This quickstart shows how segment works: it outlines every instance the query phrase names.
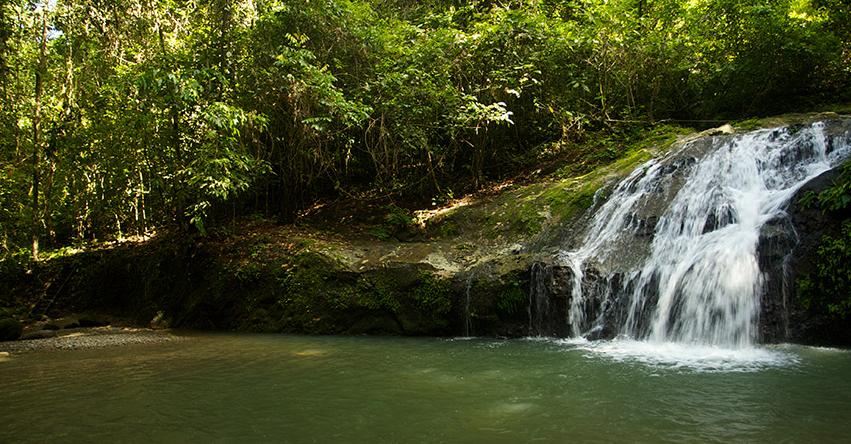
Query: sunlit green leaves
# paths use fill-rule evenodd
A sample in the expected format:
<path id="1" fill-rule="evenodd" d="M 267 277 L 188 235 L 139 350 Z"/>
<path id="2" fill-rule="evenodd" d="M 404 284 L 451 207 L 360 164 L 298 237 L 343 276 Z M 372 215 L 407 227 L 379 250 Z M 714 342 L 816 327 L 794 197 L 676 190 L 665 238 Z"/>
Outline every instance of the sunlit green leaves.
<path id="1" fill-rule="evenodd" d="M 146 230 L 164 224 L 206 226 L 226 203 L 289 218 L 317 198 L 371 194 L 426 202 L 449 191 L 470 192 L 488 180 L 504 178 L 599 130 L 605 139 L 631 125 L 651 124 L 666 119 L 718 119 L 786 110 L 823 101 L 851 99 L 849 8 L 842 0 L 778 0 L 756 4 L 735 0 L 655 1 L 523 0 L 506 2 L 433 0 L 421 3 L 401 0 L 215 0 L 186 4 L 172 0 L 106 2 L 58 0 L 50 15 L 42 119 L 46 136 L 43 230 L 58 243 Z M 0 167 L 9 171 L 0 183 L 0 199 L 10 205 L 0 212 L 4 242 L 21 244 L 18 229 L 29 216 L 15 204 L 28 201 L 34 110 L 34 76 L 39 46 L 39 17 L 30 1 L 0 2 Z M 608 156 L 608 147 L 586 157 Z"/>
<path id="2" fill-rule="evenodd" d="M 507 110 L 505 102 L 499 102 L 487 104 L 480 103 L 475 96 L 465 94 L 462 98 L 463 102 L 457 116 L 460 123 L 465 127 L 473 129 L 478 133 L 479 129 L 486 129 L 489 125 L 510 124 L 514 123 L 511 119 L 512 111 Z"/>
<path id="3" fill-rule="evenodd" d="M 195 218 L 204 216 L 204 212 L 196 209 L 201 208 L 206 209 L 209 205 L 209 201 L 217 199 L 223 201 L 248 188 L 256 177 L 266 173 L 268 166 L 263 162 L 252 157 L 242 144 L 242 134 L 246 131 L 262 131 L 266 123 L 265 117 L 219 102 L 214 102 L 201 112 L 203 122 L 198 122 L 207 127 L 198 129 L 204 136 L 188 167 L 188 185 L 197 188 L 199 204 L 195 204 Z"/>

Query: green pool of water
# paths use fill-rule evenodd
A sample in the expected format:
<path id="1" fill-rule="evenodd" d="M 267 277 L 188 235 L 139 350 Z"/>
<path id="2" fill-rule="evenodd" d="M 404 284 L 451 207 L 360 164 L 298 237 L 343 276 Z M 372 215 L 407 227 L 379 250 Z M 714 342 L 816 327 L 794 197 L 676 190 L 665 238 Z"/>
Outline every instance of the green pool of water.
<path id="1" fill-rule="evenodd" d="M 390 338 L 306 337 L 268 335 L 191 334 L 175 342 L 84 350 L 62 350 L 19 353 L 0 363 L 0 442 L 403 442 L 753 442 L 848 442 L 851 438 L 851 351 L 786 346 L 757 350 L 755 356 L 714 356 L 712 350 L 634 350 L 630 343 L 592 343 L 525 340 L 461 340 Z"/>

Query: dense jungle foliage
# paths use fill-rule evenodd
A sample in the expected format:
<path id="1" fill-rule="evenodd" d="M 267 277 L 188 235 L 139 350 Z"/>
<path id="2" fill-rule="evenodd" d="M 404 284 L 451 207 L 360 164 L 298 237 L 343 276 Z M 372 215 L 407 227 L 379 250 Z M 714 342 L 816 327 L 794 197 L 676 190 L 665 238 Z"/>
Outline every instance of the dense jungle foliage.
<path id="1" fill-rule="evenodd" d="M 693 121 L 697 125 L 851 100 L 851 7 L 845 0 L 566 0 L 236 0 L 60 0 L 40 1 L 0 0 L 0 253 L 38 256 L 38 249 L 144 233 L 165 225 L 201 230 L 218 219 L 253 212 L 289 221 L 318 199 L 385 199 L 400 202 L 442 201 L 559 156 L 578 162 L 610 159 L 620 155 L 608 145 L 587 143 L 595 138 L 615 136 L 664 121 Z"/>

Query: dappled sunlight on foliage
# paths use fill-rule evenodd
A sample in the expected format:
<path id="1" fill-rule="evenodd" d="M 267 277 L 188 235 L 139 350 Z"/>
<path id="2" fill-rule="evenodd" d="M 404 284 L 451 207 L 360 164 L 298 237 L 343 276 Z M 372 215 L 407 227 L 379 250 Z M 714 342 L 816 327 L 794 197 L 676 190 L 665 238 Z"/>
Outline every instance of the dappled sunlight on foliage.
<path id="1" fill-rule="evenodd" d="M 89 1 L 32 2 L 5 0 L 0 5 L 0 251 L 11 256 L 41 241 L 47 249 L 144 233 L 165 226 L 204 233 L 223 220 L 252 212 L 289 221 L 320 200 L 367 198 L 414 208 L 432 207 L 558 161 L 562 173 L 577 174 L 624 156 L 624 138 L 669 122 L 701 127 L 725 121 L 851 101 L 851 34 L 847 25 L 851 9 L 842 0 L 775 0 L 758 4 L 733 0 L 628 0 L 406 1 L 400 0 L 214 1 L 185 5 L 169 0 L 115 4 Z"/>

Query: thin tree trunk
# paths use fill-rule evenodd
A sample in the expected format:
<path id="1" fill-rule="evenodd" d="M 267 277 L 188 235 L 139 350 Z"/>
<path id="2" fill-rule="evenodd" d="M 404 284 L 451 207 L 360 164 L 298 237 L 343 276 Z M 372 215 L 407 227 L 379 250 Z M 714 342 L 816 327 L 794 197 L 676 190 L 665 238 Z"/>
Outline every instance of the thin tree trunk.
<path id="1" fill-rule="evenodd" d="M 137 209 L 137 219 L 139 218 L 138 211 L 141 211 L 141 230 L 140 235 L 145 235 L 147 232 L 147 219 L 145 201 L 145 184 L 144 175 L 141 169 L 138 171 L 140 183 L 138 193 L 139 206 Z"/>
<path id="2" fill-rule="evenodd" d="M 229 0 L 225 0 L 220 2 L 221 13 L 219 27 L 219 56 L 219 70 L 223 77 L 227 80 L 228 84 L 220 84 L 220 99 L 223 100 L 228 86 L 232 83 L 233 72 L 230 68 L 230 61 L 228 56 L 229 44 L 227 37 L 227 32 L 230 27 L 231 17 L 231 9 Z"/>
<path id="3" fill-rule="evenodd" d="M 171 204 L 173 207 L 172 217 L 181 229 L 188 229 L 185 212 L 182 179 L 178 174 L 173 174 L 170 196 L 172 200 Z M 180 138 L 180 112 L 176 103 L 172 103 L 170 108 L 171 132 L 175 158 L 174 173 L 183 169 L 183 156 Z M 174 64 L 165 42 L 162 26 L 158 12 L 154 7 L 155 22 L 161 53 L 166 60 Z M 176 62 L 174 68 L 177 73 Z"/>
<path id="4" fill-rule="evenodd" d="M 73 111 L 75 104 L 75 90 L 74 67 L 73 35 L 66 30 L 65 38 L 66 42 L 65 75 L 63 90 L 63 97 L 64 107 L 61 118 L 61 131 L 57 135 L 60 140 L 68 136 L 67 132 L 72 123 Z M 58 152 L 62 144 L 58 143 L 44 156 L 48 166 L 48 174 L 44 184 L 44 209 L 45 227 L 51 242 L 56 241 L 56 230 L 52 215 L 52 208 L 55 176 L 58 169 L 58 164 L 61 158 Z M 72 15 L 69 23 L 68 30 L 75 29 Z"/>
<path id="5" fill-rule="evenodd" d="M 41 113 L 43 90 L 43 78 L 46 68 L 47 22 L 47 13 L 46 6 L 42 7 L 42 23 L 41 42 L 35 80 L 35 113 L 33 121 L 33 147 L 32 164 L 33 168 L 32 181 L 32 219 L 31 223 L 32 237 L 32 257 L 34 261 L 39 261 L 39 237 L 41 221 L 39 203 L 39 161 L 42 130 Z"/>
<path id="6" fill-rule="evenodd" d="M 14 108 L 10 108 L 15 120 L 14 124 L 15 142 L 15 158 L 19 159 L 23 157 L 20 126 L 18 123 L 18 115 Z M 15 84 L 20 84 L 20 70 L 16 65 L 15 70 Z M 20 24 L 22 21 L 21 13 L 19 11 L 17 19 Z M 10 96 L 10 106 L 14 104 L 14 101 L 11 100 L 14 97 Z"/>
<path id="7" fill-rule="evenodd" d="M 43 203 L 42 220 L 42 225 L 46 234 L 46 242 L 48 246 L 54 243 L 56 233 L 52 218 L 52 208 L 51 204 L 53 200 L 54 183 L 57 167 L 55 151 L 44 153 L 44 161 L 47 172 L 46 176 L 43 180 L 43 186 L 42 199 Z"/>

